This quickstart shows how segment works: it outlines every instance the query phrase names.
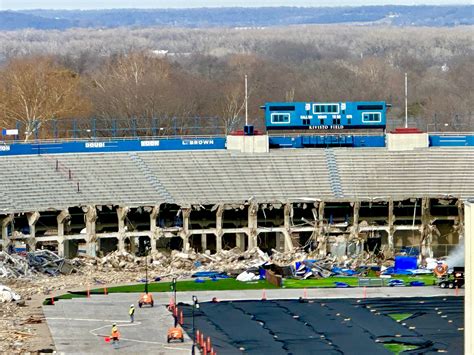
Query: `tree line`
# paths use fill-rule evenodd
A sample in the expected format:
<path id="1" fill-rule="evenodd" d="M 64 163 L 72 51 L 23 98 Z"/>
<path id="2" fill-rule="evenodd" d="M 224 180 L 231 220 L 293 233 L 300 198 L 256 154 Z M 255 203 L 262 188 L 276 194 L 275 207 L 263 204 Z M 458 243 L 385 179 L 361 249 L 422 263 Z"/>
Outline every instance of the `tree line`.
<path id="1" fill-rule="evenodd" d="M 139 30 L 140 38 L 132 30 L 109 34 L 105 37 L 100 33 L 69 32 L 65 33 L 23 32 L 23 48 L 14 41 L 6 43 L 5 38 L 22 38 L 20 33 L 0 33 L 0 47 L 4 56 L 0 69 L 0 126 L 11 129 L 21 123 L 23 138 L 28 139 L 40 129 L 46 137 L 53 135 L 46 123 L 51 120 L 94 117 L 112 125 L 112 121 L 129 122 L 134 119 L 160 118 L 161 125 L 171 125 L 171 119 L 181 127 L 194 125 L 193 117 L 217 117 L 222 133 L 242 128 L 244 111 L 244 75 L 249 77 L 249 118 L 258 127 L 263 127 L 263 113 L 258 107 L 269 101 L 386 101 L 394 105 L 388 115 L 389 127 L 400 125 L 404 115 L 404 72 L 409 76 L 409 123 L 422 129 L 467 130 L 472 125 L 473 77 L 472 45 L 466 29 L 403 29 L 343 27 L 327 27 L 318 28 L 281 28 L 252 32 L 228 30 Z M 159 47 L 144 43 L 140 39 L 161 36 Z M 64 44 L 62 50 L 54 51 L 61 38 Z M 75 45 L 70 44 L 71 34 L 75 34 Z M 125 43 L 135 43 L 127 48 L 120 47 Z"/>

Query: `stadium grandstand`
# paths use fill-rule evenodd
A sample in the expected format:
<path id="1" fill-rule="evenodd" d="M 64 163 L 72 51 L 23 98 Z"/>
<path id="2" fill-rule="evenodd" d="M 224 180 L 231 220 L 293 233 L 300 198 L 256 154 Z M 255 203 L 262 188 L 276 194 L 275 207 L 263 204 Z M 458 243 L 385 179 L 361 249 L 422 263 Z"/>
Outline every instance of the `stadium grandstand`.
<path id="1" fill-rule="evenodd" d="M 190 149 L 186 150 L 68 153 L 53 154 L 44 149 L 35 154 L 0 156 L 2 176 L 0 195 L 1 245 L 3 249 L 16 248 L 53 248 L 66 257 L 72 257 L 80 253 L 97 254 L 119 249 L 142 254 L 146 247 L 159 248 L 208 250 L 212 252 L 237 247 L 243 250 L 257 246 L 264 250 L 274 249 L 285 251 L 301 246 L 318 250 L 322 254 L 356 254 L 365 250 L 389 253 L 402 249 L 418 251 L 425 256 L 446 255 L 463 234 L 463 198 L 474 195 L 474 149 L 470 147 L 440 147 L 416 146 L 398 151 L 390 142 L 383 148 L 350 148 L 338 147 L 294 149 L 269 149 L 268 136 L 227 136 L 226 149 Z"/>

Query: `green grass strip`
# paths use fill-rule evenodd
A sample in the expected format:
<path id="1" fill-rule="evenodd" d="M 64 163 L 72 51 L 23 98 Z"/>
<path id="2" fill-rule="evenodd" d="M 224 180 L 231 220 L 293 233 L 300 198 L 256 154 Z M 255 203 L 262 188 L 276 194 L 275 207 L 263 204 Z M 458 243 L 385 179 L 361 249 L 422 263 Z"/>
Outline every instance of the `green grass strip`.
<path id="1" fill-rule="evenodd" d="M 203 291 L 226 290 L 242 290 L 265 289 L 273 289 L 278 288 L 264 280 L 249 282 L 241 282 L 230 278 L 228 279 L 218 279 L 218 281 L 214 281 L 207 279 L 202 283 L 198 283 L 193 280 L 185 281 L 178 281 L 176 286 L 177 292 L 192 291 Z M 144 292 L 145 283 L 113 287 L 107 289 L 107 293 L 135 293 Z M 148 284 L 148 288 L 149 292 L 171 292 L 171 282 L 158 282 Z M 91 290 L 92 294 L 104 293 L 104 289 L 101 288 Z"/>
<path id="2" fill-rule="evenodd" d="M 358 287 L 358 277 L 329 277 L 327 278 L 299 280 L 301 279 L 285 279 L 283 282 L 283 288 L 313 288 L 320 287 L 324 288 L 331 287 L 335 287 L 335 282 L 343 282 L 347 284 L 352 287 Z M 432 275 L 419 275 L 415 276 L 399 275 L 401 276 L 395 275 L 391 277 L 394 279 L 398 279 L 403 281 L 407 286 L 412 281 L 419 281 L 424 282 L 426 286 L 434 285 L 437 279 Z M 388 286 L 388 283 L 391 279 L 385 279 L 384 284 Z"/>
<path id="3" fill-rule="evenodd" d="M 387 315 L 389 316 L 395 320 L 395 321 L 399 322 L 404 320 L 412 316 L 414 314 L 410 313 L 392 313 Z"/>
<path id="4" fill-rule="evenodd" d="M 398 355 L 404 351 L 409 350 L 414 350 L 418 348 L 418 346 L 414 345 L 401 344 L 395 343 L 385 343 L 387 344 L 383 344 L 386 349 L 397 355 Z"/>

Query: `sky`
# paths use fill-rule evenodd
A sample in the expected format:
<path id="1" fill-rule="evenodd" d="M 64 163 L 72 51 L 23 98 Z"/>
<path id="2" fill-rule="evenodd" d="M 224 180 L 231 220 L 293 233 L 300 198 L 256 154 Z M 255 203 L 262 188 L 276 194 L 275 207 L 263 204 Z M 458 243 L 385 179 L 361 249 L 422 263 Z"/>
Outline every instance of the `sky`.
<path id="1" fill-rule="evenodd" d="M 225 0 L 0 0 L 0 10 L 43 9 L 96 9 L 119 8 L 184 8 L 207 7 L 230 7 L 239 6 L 243 7 L 278 6 L 300 6 L 304 7 L 315 6 L 348 6 L 381 5 L 391 4 L 398 5 L 443 5 L 472 4 L 472 0 L 331 0 Z"/>

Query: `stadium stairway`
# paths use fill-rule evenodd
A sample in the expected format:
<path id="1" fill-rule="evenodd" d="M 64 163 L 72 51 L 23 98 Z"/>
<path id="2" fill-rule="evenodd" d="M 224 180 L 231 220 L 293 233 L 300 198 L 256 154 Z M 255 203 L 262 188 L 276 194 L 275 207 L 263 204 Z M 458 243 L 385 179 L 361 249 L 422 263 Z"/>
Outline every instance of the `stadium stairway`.
<path id="1" fill-rule="evenodd" d="M 329 149 L 325 149 L 326 162 L 329 173 L 332 191 L 336 197 L 340 198 L 344 197 L 341 180 L 338 169 L 337 161 L 334 152 L 331 148 L 327 148 Z"/>
<path id="2" fill-rule="evenodd" d="M 152 172 L 147 164 L 135 153 L 129 153 L 130 157 L 137 167 L 155 189 L 157 193 L 161 195 L 162 199 L 170 203 L 174 203 L 174 199 L 153 173 Z"/>

